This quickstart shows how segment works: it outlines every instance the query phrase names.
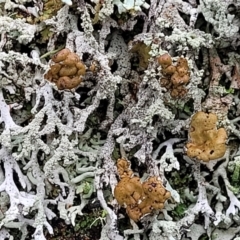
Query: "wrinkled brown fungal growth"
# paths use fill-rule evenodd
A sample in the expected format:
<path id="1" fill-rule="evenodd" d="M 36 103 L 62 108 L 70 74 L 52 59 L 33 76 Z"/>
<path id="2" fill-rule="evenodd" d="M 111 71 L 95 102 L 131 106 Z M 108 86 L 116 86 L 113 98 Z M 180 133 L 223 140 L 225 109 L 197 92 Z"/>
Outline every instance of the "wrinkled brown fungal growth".
<path id="1" fill-rule="evenodd" d="M 190 77 L 188 63 L 186 59 L 182 57 L 178 59 L 176 66 L 173 65 L 171 57 L 168 53 L 165 53 L 157 58 L 158 62 L 161 66 L 162 68 L 162 72 L 163 76 L 160 80 L 160 82 L 161 86 L 166 88 L 166 89 L 170 91 L 171 96 L 174 98 L 180 98 L 187 94 L 187 90 L 185 87 L 189 82 L 190 81 Z"/>
<path id="2" fill-rule="evenodd" d="M 82 76 L 85 75 L 86 69 L 85 65 L 83 63 L 80 59 L 78 55 L 72 52 L 68 49 L 62 49 L 62 50 L 55 54 L 52 58 L 52 62 L 50 68 L 50 70 L 46 73 L 44 77 L 51 82 L 55 83 L 59 90 L 70 89 L 76 88 L 81 82 L 82 80 Z"/>
<path id="3" fill-rule="evenodd" d="M 152 212 L 154 210 L 162 209 L 164 206 L 164 202 L 171 197 L 171 196 L 170 192 L 166 190 L 162 184 L 158 179 L 156 176 L 148 178 L 146 181 L 145 180 L 142 184 L 144 195 L 143 201 L 139 204 L 139 208 L 140 208 L 142 213 L 144 214 Z"/>
<path id="4" fill-rule="evenodd" d="M 133 173 L 130 167 L 130 162 L 124 159 L 119 159 L 117 163 L 118 173 L 121 179 L 117 185 L 114 190 L 114 195 L 116 199 L 120 205 L 126 207 L 126 211 L 129 217 L 136 222 L 143 216 L 146 214 L 151 213 L 155 210 L 163 209 L 164 203 L 171 196 L 170 192 L 165 189 L 160 180 L 156 176 L 150 177 L 142 183 L 139 177 L 133 175 Z"/>
<path id="5" fill-rule="evenodd" d="M 226 144 L 225 144 L 227 137 L 226 129 L 222 128 L 217 129 L 216 125 L 217 121 L 217 117 L 216 114 L 211 113 L 197 112 L 192 118 L 190 128 L 189 136 L 190 140 L 186 146 L 187 150 L 187 154 L 189 157 L 198 159 L 206 162 L 223 157 L 226 151 Z"/>
<path id="6" fill-rule="evenodd" d="M 158 57 L 158 62 L 164 69 L 171 65 L 172 65 L 172 61 L 171 56 L 167 53 L 164 54 Z"/>
<path id="7" fill-rule="evenodd" d="M 125 159 L 119 159 L 117 162 L 117 168 L 119 176 L 121 179 L 125 177 L 131 177 L 133 176 L 133 172 L 130 167 L 130 162 Z"/>
<path id="8" fill-rule="evenodd" d="M 122 178 L 115 188 L 114 195 L 118 202 L 121 206 L 124 206 L 124 204 L 129 205 L 135 205 L 135 204 L 141 197 L 143 193 L 142 186 L 142 185 L 139 178 L 138 177 L 134 177 L 130 178 L 128 177 Z"/>

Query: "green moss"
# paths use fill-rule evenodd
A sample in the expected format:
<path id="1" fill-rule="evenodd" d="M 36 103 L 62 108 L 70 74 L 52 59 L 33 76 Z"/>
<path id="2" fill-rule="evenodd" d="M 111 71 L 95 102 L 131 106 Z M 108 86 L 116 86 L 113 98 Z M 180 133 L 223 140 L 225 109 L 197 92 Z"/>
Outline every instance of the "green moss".
<path id="1" fill-rule="evenodd" d="M 176 208 L 174 209 L 172 213 L 175 217 L 180 218 L 184 216 L 185 212 L 186 211 L 188 207 L 183 203 L 179 203 L 181 204 L 178 204 Z"/>
<path id="2" fill-rule="evenodd" d="M 230 177 L 230 181 L 231 185 L 227 187 L 236 194 L 238 194 L 240 191 L 240 161 L 236 160 L 236 161 L 231 162 L 231 164 L 229 164 L 228 168 L 231 173 L 232 171 L 232 175 Z"/>

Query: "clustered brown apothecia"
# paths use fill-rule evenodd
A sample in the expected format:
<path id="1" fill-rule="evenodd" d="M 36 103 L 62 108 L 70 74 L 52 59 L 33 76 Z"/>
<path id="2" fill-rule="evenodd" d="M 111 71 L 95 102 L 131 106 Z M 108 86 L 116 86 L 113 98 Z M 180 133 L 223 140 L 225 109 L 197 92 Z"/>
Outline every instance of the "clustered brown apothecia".
<path id="1" fill-rule="evenodd" d="M 227 137 L 226 129 L 222 128 L 217 129 L 216 125 L 217 121 L 217 115 L 212 113 L 197 112 L 192 118 L 190 126 L 189 136 L 190 140 L 186 145 L 187 151 L 187 155 L 192 158 L 196 158 L 197 160 L 201 160 L 205 162 L 223 157 L 226 151 L 226 144 L 225 144 Z"/>
<path id="2" fill-rule="evenodd" d="M 86 67 L 80 59 L 78 55 L 70 51 L 69 49 L 65 48 L 60 51 L 53 56 L 49 71 L 44 75 L 45 78 L 51 82 L 55 83 L 59 90 L 70 89 L 76 88 L 81 82 L 82 80 L 82 76 L 84 76 L 86 72 Z"/>
<path id="3" fill-rule="evenodd" d="M 160 82 L 161 86 L 166 88 L 166 89 L 170 91 L 171 96 L 174 98 L 180 98 L 186 95 L 187 91 L 188 91 L 185 87 L 189 82 L 190 81 L 190 77 L 188 63 L 186 59 L 181 57 L 178 60 L 176 65 L 177 66 L 173 65 L 171 56 L 167 53 L 165 53 L 157 58 L 158 62 L 161 66 L 162 68 L 162 72 L 163 76 L 160 80 Z"/>
<path id="4" fill-rule="evenodd" d="M 163 209 L 164 203 L 171 196 L 170 192 L 165 189 L 160 180 L 156 176 L 150 177 L 145 181 L 141 182 L 139 177 L 134 176 L 133 172 L 130 167 L 130 162 L 125 159 L 119 159 L 117 162 L 117 166 L 118 172 L 120 179 L 121 179 L 117 185 L 114 190 L 114 195 L 119 204 L 126 207 L 126 211 L 129 217 L 136 222 L 140 220 L 140 218 L 146 214 L 151 213 L 155 210 Z"/>

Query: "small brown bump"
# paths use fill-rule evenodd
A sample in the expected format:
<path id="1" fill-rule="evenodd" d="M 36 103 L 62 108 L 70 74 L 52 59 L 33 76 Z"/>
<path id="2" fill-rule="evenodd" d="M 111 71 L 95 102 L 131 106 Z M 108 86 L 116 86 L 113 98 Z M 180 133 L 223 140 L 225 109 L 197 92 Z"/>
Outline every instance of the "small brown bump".
<path id="1" fill-rule="evenodd" d="M 52 61 L 56 63 L 58 63 L 66 59 L 67 55 L 72 52 L 68 49 L 66 48 L 64 49 L 63 49 L 57 53 L 52 57 Z"/>
<path id="2" fill-rule="evenodd" d="M 72 76 L 76 75 L 77 71 L 77 68 L 74 66 L 69 67 L 65 66 L 64 66 L 60 69 L 59 74 L 60 77 L 67 76 Z"/>
<path id="3" fill-rule="evenodd" d="M 159 64 L 160 64 L 162 68 L 165 68 L 171 65 L 172 64 L 172 60 L 170 55 L 167 53 L 164 54 L 158 57 L 158 59 L 157 59 Z"/>

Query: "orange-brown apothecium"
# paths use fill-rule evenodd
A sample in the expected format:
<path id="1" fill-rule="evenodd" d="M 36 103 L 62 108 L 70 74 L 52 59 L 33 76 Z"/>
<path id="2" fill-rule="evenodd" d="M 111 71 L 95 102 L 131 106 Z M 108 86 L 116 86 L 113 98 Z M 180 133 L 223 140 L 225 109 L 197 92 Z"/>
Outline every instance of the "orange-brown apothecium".
<path id="1" fill-rule="evenodd" d="M 130 162 L 125 159 L 119 159 L 117 163 L 118 173 L 121 179 L 116 186 L 114 191 L 114 195 L 119 204 L 126 207 L 126 211 L 129 217 L 136 222 L 140 220 L 140 218 L 146 214 L 151 213 L 155 210 L 161 210 L 164 206 L 164 202 L 171 197 L 170 192 L 165 189 L 160 180 L 156 176 L 150 177 L 142 183 L 139 177 L 135 176 L 130 168 Z"/>
<path id="2" fill-rule="evenodd" d="M 161 71 L 163 76 L 160 80 L 160 82 L 161 86 L 166 88 L 166 89 L 170 91 L 171 96 L 174 98 L 180 98 L 184 96 L 187 92 L 187 90 L 185 87 L 189 82 L 190 81 L 190 77 L 188 63 L 186 59 L 181 57 L 178 59 L 177 64 L 176 66 L 172 64 L 172 60 L 171 56 L 167 53 L 165 53 L 157 58 L 158 62 L 161 66 L 162 67 L 162 71 Z"/>
<path id="3" fill-rule="evenodd" d="M 53 56 L 49 71 L 44 75 L 45 78 L 51 82 L 55 83 L 59 90 L 76 88 L 81 82 L 82 80 L 82 76 L 85 75 L 86 69 L 86 67 L 80 59 L 78 55 L 70 51 L 69 49 L 65 48 L 60 51 Z"/>
<path id="4" fill-rule="evenodd" d="M 225 144 L 227 137 L 226 129 L 222 128 L 217 129 L 216 125 L 217 121 L 217 117 L 216 114 L 211 113 L 197 112 L 192 118 L 190 126 L 189 135 L 190 141 L 186 144 L 187 152 L 186 152 L 189 157 L 198 159 L 206 162 L 223 157 L 226 151 L 226 144 Z"/>

